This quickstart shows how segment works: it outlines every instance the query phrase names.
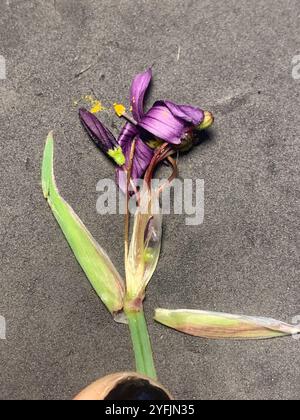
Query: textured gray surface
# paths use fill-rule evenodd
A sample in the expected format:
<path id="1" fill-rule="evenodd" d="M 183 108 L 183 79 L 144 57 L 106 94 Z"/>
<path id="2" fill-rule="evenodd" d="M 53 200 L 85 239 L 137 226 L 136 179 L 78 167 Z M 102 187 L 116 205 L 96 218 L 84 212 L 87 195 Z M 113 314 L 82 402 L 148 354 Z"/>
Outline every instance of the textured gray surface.
<path id="1" fill-rule="evenodd" d="M 84 386 L 106 373 L 133 368 L 129 337 L 124 327 L 115 325 L 93 292 L 67 246 L 42 196 L 39 183 L 39 170 L 45 137 L 50 128 L 56 133 L 56 174 L 61 191 L 100 242 L 122 268 L 122 217 L 97 215 L 95 186 L 100 177 L 112 177 L 112 164 L 97 153 L 82 131 L 72 102 L 93 90 L 104 102 L 127 101 L 131 76 L 153 64 L 155 78 L 150 100 L 167 97 L 179 102 L 193 103 L 212 110 L 217 118 L 213 138 L 181 159 L 181 177 L 205 179 L 205 222 L 201 227 L 186 227 L 182 216 L 166 218 L 163 254 L 157 272 L 150 285 L 146 306 L 160 378 L 178 398 L 209 399 L 299 399 L 300 342 L 290 338 L 258 343 L 214 342 L 186 337 L 151 322 L 153 307 L 188 307 L 274 317 L 289 322 L 300 313 L 299 286 L 299 103 L 300 83 L 293 80 L 291 60 L 299 51 L 299 20 L 300 6 L 298 0 L 216 0 L 165 1 L 151 0 L 55 0 L 0 0 L 0 53 L 7 58 L 7 81 L 0 81 L 1 218 L 0 313 L 7 321 L 7 341 L 0 341 L 0 397 L 6 399 L 69 399 Z M 75 75 L 90 64 L 92 68 L 79 78 Z M 177 56 L 179 45 L 181 49 L 179 62 Z M 114 118 L 105 116 L 109 124 Z"/>

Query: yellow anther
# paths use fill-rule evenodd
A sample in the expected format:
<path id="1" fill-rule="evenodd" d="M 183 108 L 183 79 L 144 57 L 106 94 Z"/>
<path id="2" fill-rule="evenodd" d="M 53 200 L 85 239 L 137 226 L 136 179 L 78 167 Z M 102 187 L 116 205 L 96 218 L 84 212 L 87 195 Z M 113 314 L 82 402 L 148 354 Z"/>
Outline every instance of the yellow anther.
<path id="1" fill-rule="evenodd" d="M 114 106 L 115 113 L 116 113 L 118 117 L 122 117 L 126 112 L 126 110 L 125 106 L 121 104 L 115 103 Z"/>

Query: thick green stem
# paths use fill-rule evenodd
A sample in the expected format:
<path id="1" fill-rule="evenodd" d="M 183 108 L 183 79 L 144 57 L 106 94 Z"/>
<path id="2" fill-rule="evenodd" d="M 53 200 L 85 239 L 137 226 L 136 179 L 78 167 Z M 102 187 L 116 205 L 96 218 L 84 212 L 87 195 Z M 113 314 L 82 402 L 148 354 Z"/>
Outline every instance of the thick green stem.
<path id="1" fill-rule="evenodd" d="M 136 366 L 137 372 L 147 376 L 154 379 L 157 379 L 156 369 L 155 369 L 151 344 L 147 326 L 144 314 L 143 309 L 138 310 L 140 311 L 134 311 L 130 310 L 126 312 L 130 329 L 133 346 L 136 362 Z"/>
<path id="2" fill-rule="evenodd" d="M 134 304 L 135 302 L 130 299 L 125 301 L 125 306 L 124 310 L 128 320 L 136 362 L 136 366 L 137 372 L 157 380 L 157 376 L 154 364 L 152 349 L 149 335 L 142 304 L 142 300 L 137 299 L 139 302 L 138 306 Z M 129 162 L 129 166 L 127 169 L 127 189 L 126 200 L 127 204 L 126 208 L 125 231 L 125 267 L 127 273 L 127 269 L 129 250 L 129 229 L 130 225 L 129 202 L 129 188 L 131 179 L 134 155 L 135 153 L 136 139 L 132 143 Z"/>

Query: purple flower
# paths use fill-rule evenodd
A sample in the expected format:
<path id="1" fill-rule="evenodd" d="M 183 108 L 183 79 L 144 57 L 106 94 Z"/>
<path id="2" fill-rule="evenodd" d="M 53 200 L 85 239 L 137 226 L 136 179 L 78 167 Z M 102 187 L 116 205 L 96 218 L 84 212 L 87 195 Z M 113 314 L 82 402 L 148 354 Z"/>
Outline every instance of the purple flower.
<path id="1" fill-rule="evenodd" d="M 121 146 L 127 162 L 129 161 L 130 152 L 133 139 L 136 138 L 135 154 L 132 167 L 132 176 L 133 180 L 142 178 L 153 157 L 153 149 L 146 144 L 141 137 L 145 137 L 149 140 L 154 140 L 158 139 L 176 145 L 180 145 L 188 132 L 203 123 L 205 114 L 201 109 L 186 105 L 177 105 L 169 101 L 157 101 L 147 113 L 144 112 L 144 104 L 145 96 L 152 78 L 152 70 L 149 69 L 145 72 L 137 75 L 133 80 L 130 91 L 130 98 L 132 114 L 138 124 L 127 123 L 121 133 L 118 141 Z M 117 169 L 117 181 L 123 191 L 126 190 L 126 174 L 121 169 Z"/>
<path id="2" fill-rule="evenodd" d="M 136 138 L 136 145 L 132 169 L 132 179 L 135 180 L 142 178 L 146 170 L 152 159 L 154 152 L 147 144 L 142 141 L 138 134 L 137 128 L 133 125 L 129 123 L 126 124 L 120 134 L 118 141 L 115 138 L 111 131 L 102 124 L 96 116 L 85 109 L 81 108 L 79 112 L 80 121 L 92 140 L 101 150 L 115 161 L 119 167 L 117 170 L 117 183 L 120 187 L 122 191 L 126 192 L 127 184 L 126 163 L 129 164 L 131 148 L 133 139 Z"/>
<path id="3" fill-rule="evenodd" d="M 96 116 L 83 108 L 79 110 L 79 116 L 82 124 L 95 144 L 106 154 L 112 158 L 119 166 L 123 166 L 125 163 L 125 157 L 119 143 L 116 140 L 113 134 L 98 120 Z"/>
<path id="4" fill-rule="evenodd" d="M 137 75 L 133 80 L 130 91 L 130 99 L 133 119 L 127 115 L 124 106 L 115 104 L 117 113 L 129 121 L 123 128 L 117 141 L 111 132 L 92 114 L 84 109 L 80 109 L 80 118 L 83 125 L 92 139 L 100 149 L 110 156 L 118 165 L 116 173 L 117 183 L 124 192 L 126 191 L 128 167 L 132 167 L 131 177 L 133 181 L 143 178 L 154 156 L 154 149 L 164 142 L 174 145 L 178 149 L 187 150 L 193 142 L 193 132 L 207 128 L 213 123 L 213 114 L 205 112 L 198 108 L 188 105 L 178 105 L 167 100 L 155 102 L 147 113 L 144 109 L 145 96 L 152 80 L 152 70 L 149 69 L 145 72 Z M 132 143 L 135 138 L 135 151 L 132 166 L 130 162 Z"/>
<path id="5" fill-rule="evenodd" d="M 137 75 L 132 84 L 130 96 L 131 101 L 132 113 L 138 124 L 138 127 L 143 129 L 157 138 L 176 145 L 180 144 L 182 139 L 188 131 L 200 125 L 204 119 L 204 111 L 195 107 L 187 105 L 178 105 L 170 101 L 157 101 L 147 113 L 144 113 L 144 98 L 151 81 L 152 75 L 152 70 L 150 69 L 144 73 Z"/>

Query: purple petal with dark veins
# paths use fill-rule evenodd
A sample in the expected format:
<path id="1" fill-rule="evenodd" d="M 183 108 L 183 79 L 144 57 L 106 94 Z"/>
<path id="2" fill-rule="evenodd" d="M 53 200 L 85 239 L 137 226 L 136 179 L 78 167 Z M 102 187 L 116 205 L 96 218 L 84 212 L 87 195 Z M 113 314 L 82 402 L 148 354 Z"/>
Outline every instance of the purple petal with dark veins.
<path id="1" fill-rule="evenodd" d="M 116 168 L 115 177 L 115 181 L 118 186 L 123 193 L 126 194 L 127 186 L 127 176 L 126 171 L 120 168 Z"/>
<path id="2" fill-rule="evenodd" d="M 174 116 L 175 117 L 183 120 L 193 125 L 199 125 L 204 119 L 204 111 L 199 108 L 194 107 L 189 105 L 178 105 L 170 101 L 163 101 L 164 105 L 171 111 Z"/>
<path id="3" fill-rule="evenodd" d="M 174 117 L 174 116 L 167 106 L 165 106 L 163 102 L 156 102 L 152 108 L 148 111 L 139 124 L 140 128 L 141 127 L 160 139 L 167 141 L 169 143 L 176 144 L 180 144 L 182 138 L 189 124 L 185 120 Z"/>
<path id="4" fill-rule="evenodd" d="M 141 140 L 138 134 L 136 127 L 129 123 L 124 126 L 119 138 L 119 143 L 121 146 L 126 159 L 127 166 L 129 162 L 132 144 L 133 139 L 136 138 L 135 152 L 134 157 L 132 168 L 132 179 L 137 180 L 142 179 L 154 155 L 154 151 Z M 118 168 L 116 174 L 117 183 L 122 191 L 126 193 L 127 183 L 127 178 L 125 170 Z"/>
<path id="5" fill-rule="evenodd" d="M 137 128 L 132 124 L 130 123 L 126 123 L 121 132 L 118 139 L 118 142 L 121 147 L 126 158 L 127 163 L 130 157 L 130 153 L 132 144 L 132 142 L 136 136 L 137 136 L 138 132 Z"/>
<path id="6" fill-rule="evenodd" d="M 132 113 L 135 120 L 139 122 L 142 118 L 144 114 L 144 100 L 145 94 L 150 84 L 152 77 L 152 71 L 153 70 L 149 69 L 145 72 L 137 75 L 133 81 L 131 86 L 130 97 L 131 104 L 132 108 Z"/>
<path id="7" fill-rule="evenodd" d="M 180 144 L 182 139 L 188 128 L 200 124 L 204 118 L 204 113 L 201 109 L 186 105 L 178 105 L 168 101 L 157 101 L 142 119 L 139 123 L 139 126 L 161 139 L 173 144 Z"/>
<path id="8" fill-rule="evenodd" d="M 154 155 L 154 151 L 147 145 L 138 137 L 136 139 L 135 154 L 133 162 L 132 173 L 132 178 L 135 180 L 141 179 L 144 175 L 148 167 L 149 166 Z"/>
<path id="9" fill-rule="evenodd" d="M 138 137 L 137 137 L 136 141 L 135 154 L 132 167 L 132 174 L 131 179 L 135 182 L 142 179 L 151 161 L 154 154 L 154 151 L 150 148 Z M 127 179 L 126 170 L 119 168 L 117 168 L 116 173 L 116 181 L 122 191 L 126 194 L 127 184 Z"/>
<path id="10" fill-rule="evenodd" d="M 119 145 L 118 144 L 114 136 L 98 119 L 95 115 L 83 108 L 79 110 L 80 120 L 83 126 L 86 130 L 91 138 L 94 142 L 102 151 L 106 153 L 110 150 Z"/>

